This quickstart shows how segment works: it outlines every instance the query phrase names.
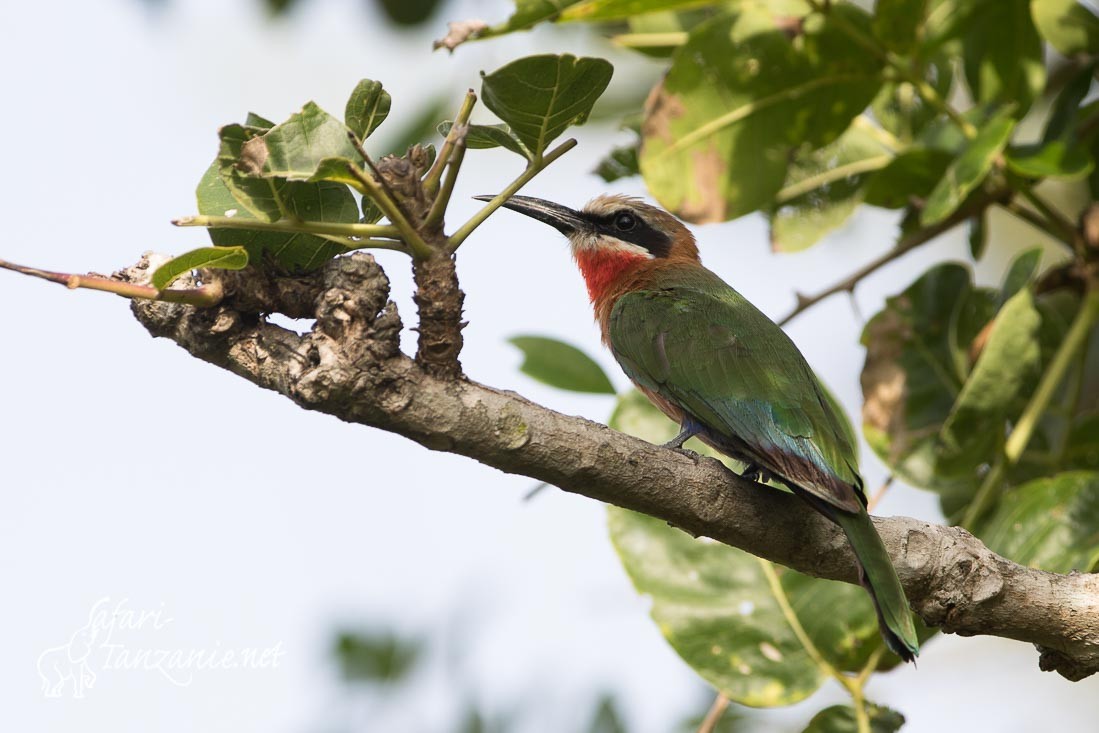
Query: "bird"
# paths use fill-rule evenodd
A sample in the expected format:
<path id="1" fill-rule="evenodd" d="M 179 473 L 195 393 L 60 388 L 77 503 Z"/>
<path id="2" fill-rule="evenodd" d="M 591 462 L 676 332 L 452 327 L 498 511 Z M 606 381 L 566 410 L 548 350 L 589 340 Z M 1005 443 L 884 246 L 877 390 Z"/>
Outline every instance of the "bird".
<path id="1" fill-rule="evenodd" d="M 789 336 L 746 298 L 702 264 L 694 236 L 675 216 L 638 198 L 619 195 L 600 195 L 579 210 L 534 197 L 513 195 L 501 205 L 553 227 L 568 238 L 572 254 L 583 276 L 603 341 L 634 386 L 681 428 L 679 434 L 665 446 L 679 451 L 691 436 L 746 465 L 745 478 L 778 481 L 844 531 L 858 561 L 860 582 L 873 601 L 881 633 L 888 648 L 907 662 L 918 656 L 919 645 L 909 604 L 891 559 L 868 514 L 854 438 L 833 399 Z"/>

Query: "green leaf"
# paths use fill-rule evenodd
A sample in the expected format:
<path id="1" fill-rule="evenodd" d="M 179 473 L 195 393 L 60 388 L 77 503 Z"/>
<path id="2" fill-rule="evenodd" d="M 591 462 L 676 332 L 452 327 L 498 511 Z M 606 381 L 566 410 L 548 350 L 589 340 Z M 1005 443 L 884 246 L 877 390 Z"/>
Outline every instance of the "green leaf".
<path id="1" fill-rule="evenodd" d="M 921 33 L 921 27 L 925 22 L 932 4 L 927 0 L 877 0 L 874 6 L 874 15 L 873 28 L 875 37 L 889 49 L 901 54 L 906 54 L 913 50 Z"/>
<path id="2" fill-rule="evenodd" d="M 242 246 L 248 251 L 249 261 L 256 265 L 271 260 L 284 270 L 295 272 L 315 269 L 333 257 L 348 250 L 344 245 L 315 236 L 295 233 L 213 228 L 207 231 L 215 246 Z M 346 186 L 329 182 L 315 183 L 292 182 L 279 179 L 269 179 L 274 190 L 289 212 L 306 221 L 353 223 L 359 221 L 359 210 L 353 195 Z M 257 219 L 248 210 L 243 209 L 222 180 L 219 161 L 215 160 L 205 173 L 196 190 L 199 214 L 219 216 L 234 216 L 241 219 Z"/>
<path id="3" fill-rule="evenodd" d="M 578 58 L 569 54 L 530 56 L 516 60 L 483 77 L 482 98 L 486 106 L 511 127 L 516 136 L 535 155 L 541 155 L 549 144 L 570 126 L 581 124 L 587 119 L 595 102 L 607 87 L 614 70 L 609 62 L 598 58 Z"/>
<path id="4" fill-rule="evenodd" d="M 601 367 L 582 351 L 573 346 L 554 339 L 536 336 L 515 336 L 508 341 L 524 353 L 524 360 L 520 368 L 522 372 L 539 381 L 557 388 L 570 391 L 603 394 L 616 394 L 613 385 Z"/>
<path id="5" fill-rule="evenodd" d="M 1039 33 L 1058 51 L 1067 56 L 1083 53 L 1094 55 L 1099 53 L 1099 20 L 1093 12 L 1075 0 L 1030 0 L 1030 10 Z"/>
<path id="6" fill-rule="evenodd" d="M 969 194 L 982 183 L 990 171 L 995 161 L 1009 141 L 1016 123 L 1004 113 L 996 117 L 987 124 L 948 167 L 942 180 L 938 183 L 929 196 L 920 217 L 921 224 L 926 227 L 944 221 L 959 207 Z"/>
<path id="7" fill-rule="evenodd" d="M 962 388 L 967 372 L 968 351 L 973 340 L 994 314 L 994 291 L 974 288 L 968 269 L 952 262 L 932 268 L 901 293 L 886 300 L 886 306 L 866 324 L 861 340 L 868 350 L 861 377 L 864 400 L 863 431 L 869 445 L 894 474 L 911 485 L 933 490 L 950 499 L 952 511 L 968 500 L 981 482 L 981 473 L 974 467 L 964 471 L 950 471 L 942 454 L 938 436 Z"/>
<path id="8" fill-rule="evenodd" d="M 926 199 L 944 175 L 952 159 L 951 155 L 939 150 L 920 148 L 911 148 L 901 153 L 882 169 L 870 175 L 866 185 L 864 197 L 865 202 L 871 205 L 889 209 L 902 208 L 909 205 L 914 198 Z"/>
<path id="9" fill-rule="evenodd" d="M 1075 141 L 1077 128 L 1083 111 L 1080 107 L 1090 90 L 1098 63 L 1094 61 L 1082 66 L 1069 80 L 1054 100 L 1048 122 L 1044 131 L 1042 141 L 1047 142 L 1060 139 L 1068 141 Z"/>
<path id="10" fill-rule="evenodd" d="M 283 205 L 276 193 L 281 183 L 256 176 L 262 164 L 244 156 L 245 150 L 252 151 L 256 141 L 264 133 L 263 129 L 246 125 L 230 124 L 219 129 L 220 144 L 217 162 L 221 180 L 239 206 L 247 211 L 255 218 L 268 222 L 278 221 L 283 216 Z"/>
<path id="11" fill-rule="evenodd" d="M 805 729 L 803 733 L 857 733 L 858 729 L 855 708 L 844 705 L 836 705 L 827 708 L 816 714 Z M 885 707 L 867 703 L 867 713 L 870 720 L 870 733 L 895 733 L 905 724 L 905 718 L 901 713 Z"/>
<path id="12" fill-rule="evenodd" d="M 315 171 L 308 181 L 312 183 L 327 181 L 348 185 L 365 195 L 366 191 L 360 180 L 353 175 L 350 170 L 351 162 L 345 158 L 324 158 L 317 163 Z"/>
<path id="13" fill-rule="evenodd" d="M 1022 176 L 1036 178 L 1058 178 L 1070 180 L 1081 179 L 1088 175 L 1095 166 L 1090 153 L 1086 148 L 1060 140 L 1054 140 L 1049 142 L 1015 146 L 1010 147 L 1005 154 L 1005 159 L 1009 168 Z"/>
<path id="14" fill-rule="evenodd" d="M 856 586 L 814 579 L 764 563 L 747 553 L 709 540 L 696 539 L 658 519 L 609 506 L 608 514 L 612 543 L 637 590 L 652 597 L 652 615 L 661 632 L 689 666 L 733 701 L 754 706 L 787 705 L 809 696 L 828 678 L 807 654 L 784 615 L 768 579 L 768 567 L 778 575 L 780 589 L 808 636 L 827 659 L 845 671 L 860 668 L 881 642 L 872 605 L 866 593 Z M 636 391 L 622 396 L 609 425 L 657 444 L 673 437 L 678 428 Z M 688 444 L 711 456 L 716 454 L 696 440 Z M 719 455 L 729 466 L 741 465 Z"/>
<path id="15" fill-rule="evenodd" d="M 1044 250 L 1040 247 L 1034 247 L 1021 253 L 1014 259 L 1005 275 L 1000 293 L 998 306 L 1002 307 L 1005 302 L 1034 280 L 1038 272 L 1038 267 Z"/>
<path id="16" fill-rule="evenodd" d="M 694 7 L 713 4 L 713 0 L 579 0 L 579 2 L 570 2 L 566 0 L 565 7 L 560 14 L 560 21 L 582 21 L 589 22 L 628 19 L 633 16 L 657 12 L 682 10 Z"/>
<path id="17" fill-rule="evenodd" d="M 1018 414 L 1039 371 L 1041 356 L 1038 334 L 1042 320 L 1029 289 L 1022 288 L 1008 299 L 996 317 L 984 346 L 940 432 L 942 443 L 941 454 L 956 462 L 958 458 L 970 461 L 976 468 L 995 450 L 998 433 L 988 427 L 1004 424 L 1005 420 Z"/>
<path id="18" fill-rule="evenodd" d="M 624 178 L 635 176 L 640 173 L 638 159 L 638 144 L 615 147 L 608 155 L 602 159 L 593 172 L 608 183 Z"/>
<path id="19" fill-rule="evenodd" d="M 507 124 L 485 125 L 469 124 L 465 143 L 468 149 L 487 149 L 501 147 L 516 153 L 527 159 L 531 159 L 531 153 L 515 135 Z M 445 137 L 449 134 L 453 124 L 452 120 L 446 120 L 438 125 L 438 132 Z"/>
<path id="20" fill-rule="evenodd" d="M 263 160 L 262 169 L 263 175 L 298 180 L 307 180 L 314 176 L 320 163 L 329 158 L 341 158 L 351 161 L 358 160 L 358 154 L 348 138 L 348 128 L 341 121 L 324 111 L 313 102 L 309 102 L 297 113 L 259 138 L 266 152 L 257 155 Z"/>
<path id="21" fill-rule="evenodd" d="M 754 4 L 744 6 L 736 16 L 722 15 L 695 28 L 674 59 L 670 71 L 650 96 L 642 129 L 641 169 L 650 192 L 667 208 L 693 223 L 729 220 L 768 206 L 785 182 L 790 152 L 801 145 L 821 147 L 834 141 L 874 97 L 881 85 L 881 65 L 877 58 L 850 38 L 838 25 L 852 26 L 869 33 L 869 16 L 849 4 L 834 4 L 826 17 L 811 15 L 804 22 L 801 34 L 791 38 L 789 17 L 778 17 L 774 10 Z"/>
<path id="22" fill-rule="evenodd" d="M 1041 40 L 1030 15 L 1030 0 L 978 0 L 976 9 L 963 41 L 965 75 L 975 101 L 1015 105 L 1020 117 L 1024 114 L 1045 86 L 1045 67 Z"/>
<path id="23" fill-rule="evenodd" d="M 195 269 L 204 268 L 239 270 L 248 265 L 248 252 L 242 247 L 205 247 L 196 249 L 176 257 L 157 268 L 151 278 L 151 284 L 159 290 L 163 290 L 181 275 Z"/>
<path id="24" fill-rule="evenodd" d="M 382 634 L 368 634 L 345 632 L 336 637 L 334 652 L 343 676 L 348 681 L 378 684 L 391 684 L 405 680 L 418 661 L 422 652 L 422 644 L 418 641 L 399 638 L 390 633 Z"/>
<path id="25" fill-rule="evenodd" d="M 456 34 L 453 28 L 446 39 L 437 42 L 436 46 L 446 46 L 452 50 L 459 44 L 467 41 L 493 37 L 531 28 L 540 23 L 555 20 L 565 8 L 583 0 L 515 0 L 515 10 L 507 21 L 490 27 L 480 27 L 472 26 Z"/>
<path id="26" fill-rule="evenodd" d="M 1028 483 L 1006 493 L 995 512 L 987 521 L 980 536 L 992 550 L 1022 564 L 1052 572 L 1065 573 L 1072 571 L 1093 572 L 1099 562 L 1099 473 L 1081 471 L 1060 474 Z"/>
<path id="27" fill-rule="evenodd" d="M 885 152 L 873 134 L 862 126 L 854 125 L 833 143 L 820 149 L 804 151 L 792 159 L 784 186 L 776 196 L 777 207 L 769 213 L 772 249 L 781 252 L 792 252 L 806 249 L 831 231 L 841 226 L 857 208 L 864 195 L 863 186 L 869 174 L 888 165 L 893 158 Z"/>
<path id="28" fill-rule="evenodd" d="M 918 92 L 913 84 L 907 81 L 897 81 L 885 84 L 870 105 L 874 116 L 884 129 L 903 141 L 908 141 L 921 132 L 941 114 L 935 106 L 928 104 Z M 938 56 L 931 60 L 920 64 L 920 71 L 924 80 L 944 99 L 949 97 L 954 77 L 950 57 Z"/>
<path id="29" fill-rule="evenodd" d="M 383 88 L 381 83 L 370 79 L 362 79 L 352 93 L 345 107 L 345 126 L 356 134 L 360 141 L 365 139 L 385 120 L 389 113 L 391 105 L 391 97 Z"/>

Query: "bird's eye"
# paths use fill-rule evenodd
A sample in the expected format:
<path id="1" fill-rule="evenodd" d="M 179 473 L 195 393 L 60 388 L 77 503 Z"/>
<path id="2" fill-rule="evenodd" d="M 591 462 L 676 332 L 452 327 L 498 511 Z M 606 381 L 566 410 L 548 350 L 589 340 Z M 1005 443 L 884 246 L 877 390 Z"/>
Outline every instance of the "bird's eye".
<path id="1" fill-rule="evenodd" d="M 614 225 L 617 230 L 624 232 L 629 231 L 635 228 L 637 224 L 637 218 L 630 212 L 623 211 L 618 213 L 614 219 Z"/>

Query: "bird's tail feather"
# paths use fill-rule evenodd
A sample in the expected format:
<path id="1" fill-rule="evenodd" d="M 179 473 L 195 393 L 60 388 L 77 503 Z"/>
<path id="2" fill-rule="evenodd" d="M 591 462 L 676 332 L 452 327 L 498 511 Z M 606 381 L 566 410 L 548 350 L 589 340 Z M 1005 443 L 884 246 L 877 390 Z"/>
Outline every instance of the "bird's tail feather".
<path id="1" fill-rule="evenodd" d="M 877 614 L 881 632 L 888 647 L 906 662 L 913 661 L 918 654 L 919 646 L 911 611 L 904 591 L 890 557 L 867 512 L 863 510 L 857 514 L 838 511 L 831 512 L 831 518 L 845 531 L 860 565 L 860 581 L 872 597 Z"/>
<path id="2" fill-rule="evenodd" d="M 867 512 L 863 509 L 857 514 L 839 510 L 795 485 L 790 485 L 791 489 L 815 509 L 840 526 L 848 538 L 860 566 L 860 582 L 871 597 L 877 614 L 880 630 L 887 647 L 906 662 L 913 661 L 918 654 L 919 642 L 906 596 L 890 557 Z"/>

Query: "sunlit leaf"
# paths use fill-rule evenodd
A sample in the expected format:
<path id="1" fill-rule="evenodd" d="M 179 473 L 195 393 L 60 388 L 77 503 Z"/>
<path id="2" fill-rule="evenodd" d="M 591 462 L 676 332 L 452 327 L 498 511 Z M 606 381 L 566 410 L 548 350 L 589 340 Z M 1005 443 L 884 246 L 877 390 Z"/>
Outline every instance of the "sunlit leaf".
<path id="1" fill-rule="evenodd" d="M 1099 19 L 1092 11 L 1076 0 L 1030 0 L 1030 10 L 1039 33 L 1055 48 L 1066 56 L 1082 53 L 1094 54 L 1099 53 Z"/>
<path id="2" fill-rule="evenodd" d="M 566 2 L 566 8 L 561 12 L 560 21 L 601 21 L 625 19 L 633 16 L 656 12 L 680 10 L 703 5 L 712 4 L 713 0 L 579 0 L 579 2 Z"/>
<path id="3" fill-rule="evenodd" d="M 1061 178 L 1071 180 L 1083 178 L 1093 169 L 1094 163 L 1088 150 L 1082 146 L 1076 145 L 1060 140 L 1054 140 L 1048 142 L 1010 147 L 1006 152 L 1005 159 L 1010 169 L 1022 176 L 1037 178 Z"/>
<path id="4" fill-rule="evenodd" d="M 1022 288 L 1009 298 L 997 314 L 980 355 L 969 374 L 940 432 L 940 455 L 950 457 L 953 461 L 969 459 L 975 467 L 982 463 L 993 450 L 998 437 L 997 431 L 988 429 L 1002 423 L 1019 412 L 1039 371 L 1041 356 L 1038 335 L 1042 320 L 1029 289 Z"/>
<path id="5" fill-rule="evenodd" d="M 893 158 L 882 147 L 873 134 L 862 126 L 854 125 L 831 145 L 795 156 L 790 165 L 784 186 L 776 196 L 777 207 L 769 213 L 772 248 L 777 251 L 790 252 L 801 250 L 814 244 L 831 231 L 841 226 L 855 210 L 863 198 L 863 186 L 869 174 L 888 165 Z"/>
<path id="6" fill-rule="evenodd" d="M 581 124 L 586 120 L 595 102 L 607 87 L 613 72 L 611 64 L 600 58 L 578 58 L 569 54 L 529 56 L 516 60 L 483 77 L 482 98 L 486 106 L 511 127 L 514 133 L 533 154 L 540 155 L 550 143 L 570 126 Z"/>
<path id="7" fill-rule="evenodd" d="M 598 364 L 583 352 L 575 347 L 555 339 L 536 336 L 515 336 L 508 341 L 524 353 L 524 360 L 520 368 L 522 372 L 541 382 L 564 390 L 602 394 L 615 394 L 615 389 L 606 374 Z"/>
<path id="8" fill-rule="evenodd" d="M 920 218 L 922 226 L 930 226 L 947 218 L 960 206 L 967 196 L 981 184 L 990 171 L 994 162 L 1008 143 L 1015 126 L 1015 121 L 1005 114 L 1001 114 L 986 124 L 947 169 L 942 179 L 930 193 Z"/>
<path id="9" fill-rule="evenodd" d="M 850 4 L 835 4 L 826 17 L 811 15 L 792 37 L 790 18 L 777 16 L 773 10 L 754 4 L 745 6 L 735 15 L 718 17 L 697 27 L 675 57 L 670 71 L 650 96 L 643 127 L 640 166 L 649 190 L 665 206 L 689 221 L 704 222 L 729 220 L 769 205 L 785 182 L 790 151 L 801 145 L 820 147 L 834 141 L 873 98 L 881 84 L 881 62 L 836 26 L 841 23 L 869 32 L 869 16 Z"/>
<path id="10" fill-rule="evenodd" d="M 360 159 L 348 137 L 348 128 L 341 121 L 324 111 L 313 102 L 309 102 L 285 122 L 273 128 L 260 139 L 266 149 L 263 155 L 262 168 L 264 175 L 279 177 L 294 180 L 307 180 L 315 174 L 321 161 L 329 158 Z"/>
<path id="11" fill-rule="evenodd" d="M 237 270 L 242 269 L 248 264 L 248 252 L 242 247 L 206 247 L 197 249 L 176 257 L 157 268 L 151 278 L 152 287 L 163 290 L 181 275 L 198 268 L 207 268 Z"/>

